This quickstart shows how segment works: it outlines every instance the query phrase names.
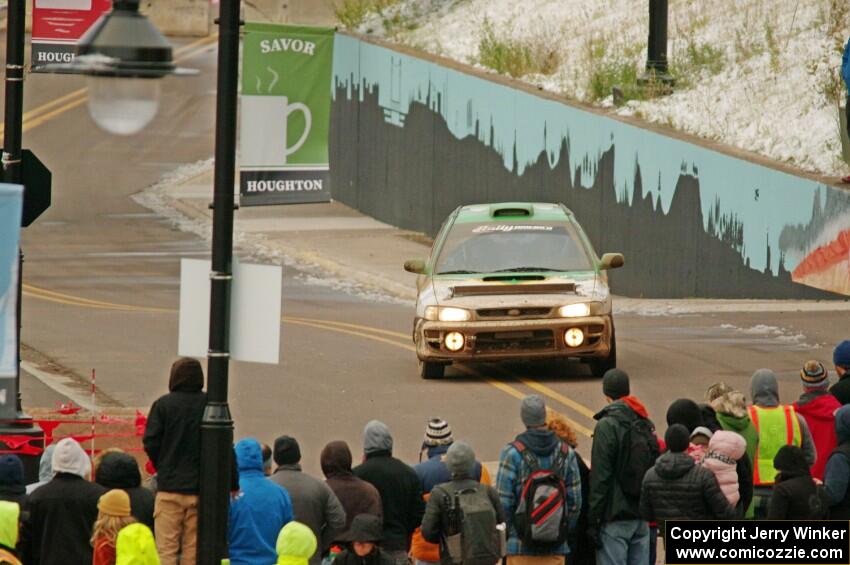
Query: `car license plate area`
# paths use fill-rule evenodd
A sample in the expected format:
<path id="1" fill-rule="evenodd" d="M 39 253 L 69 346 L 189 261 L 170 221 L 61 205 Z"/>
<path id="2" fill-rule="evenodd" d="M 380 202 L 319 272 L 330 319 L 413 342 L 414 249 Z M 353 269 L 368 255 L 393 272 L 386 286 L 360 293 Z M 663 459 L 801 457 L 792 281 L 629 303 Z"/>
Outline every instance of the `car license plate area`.
<path id="1" fill-rule="evenodd" d="M 522 351 L 542 351 L 554 349 L 554 335 L 551 329 L 540 330 L 505 332 L 487 332 L 477 333 L 475 339 L 475 350 L 479 353 Z"/>

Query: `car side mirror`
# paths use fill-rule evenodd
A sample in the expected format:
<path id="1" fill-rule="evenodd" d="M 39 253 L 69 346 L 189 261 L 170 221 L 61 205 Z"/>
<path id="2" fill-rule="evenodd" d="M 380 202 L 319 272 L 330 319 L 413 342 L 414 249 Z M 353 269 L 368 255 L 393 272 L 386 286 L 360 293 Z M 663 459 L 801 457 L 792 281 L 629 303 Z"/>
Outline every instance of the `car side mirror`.
<path id="1" fill-rule="evenodd" d="M 424 274 L 426 269 L 426 264 L 424 260 L 418 259 L 413 259 L 405 261 L 404 266 L 404 270 L 411 273 L 418 274 Z"/>
<path id="2" fill-rule="evenodd" d="M 599 267 L 600 270 L 605 270 L 616 269 L 622 267 L 625 263 L 624 256 L 620 253 L 606 253 L 601 257 Z"/>

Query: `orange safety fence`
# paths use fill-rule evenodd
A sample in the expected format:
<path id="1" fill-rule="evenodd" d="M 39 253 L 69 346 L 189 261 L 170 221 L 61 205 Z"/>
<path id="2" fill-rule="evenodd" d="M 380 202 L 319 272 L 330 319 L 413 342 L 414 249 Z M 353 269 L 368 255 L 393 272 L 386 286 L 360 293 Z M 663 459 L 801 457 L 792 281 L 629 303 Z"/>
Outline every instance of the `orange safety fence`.
<path id="1" fill-rule="evenodd" d="M 75 439 L 92 456 L 107 448 L 117 447 L 127 452 L 143 453 L 141 441 L 147 422 L 147 416 L 136 408 L 135 414 L 99 413 L 87 419 L 79 408 L 69 403 L 60 405 L 54 410 L 33 410 L 33 422 L 41 428 L 44 434 L 37 436 L 18 434 L 0 435 L 0 444 L 4 444 L 5 449 L 0 449 L 0 454 L 13 454 L 31 456 L 40 456 L 45 447 L 67 437 Z"/>

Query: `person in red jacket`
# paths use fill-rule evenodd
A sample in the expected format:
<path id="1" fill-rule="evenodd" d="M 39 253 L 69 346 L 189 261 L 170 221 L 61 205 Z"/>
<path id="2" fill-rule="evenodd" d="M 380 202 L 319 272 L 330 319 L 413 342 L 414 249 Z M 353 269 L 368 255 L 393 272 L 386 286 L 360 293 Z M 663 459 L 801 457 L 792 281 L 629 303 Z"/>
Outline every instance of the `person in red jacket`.
<path id="1" fill-rule="evenodd" d="M 837 399 L 828 392 L 829 381 L 827 369 L 818 361 L 811 360 L 806 362 L 800 373 L 803 389 L 803 394 L 794 404 L 795 411 L 804 417 L 808 425 L 816 449 L 817 459 L 810 469 L 813 478 L 822 480 L 828 456 L 837 444 L 837 438 L 835 430 L 835 412 L 842 406 Z"/>

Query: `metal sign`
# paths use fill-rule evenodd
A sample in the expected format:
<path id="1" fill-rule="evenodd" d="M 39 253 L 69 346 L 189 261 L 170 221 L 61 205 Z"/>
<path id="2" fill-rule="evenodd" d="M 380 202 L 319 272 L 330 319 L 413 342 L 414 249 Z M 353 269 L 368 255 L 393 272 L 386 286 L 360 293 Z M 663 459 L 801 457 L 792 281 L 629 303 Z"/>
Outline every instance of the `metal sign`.
<path id="1" fill-rule="evenodd" d="M 282 289 L 282 270 L 280 266 L 245 264 L 234 262 L 231 292 L 229 341 L 231 359 L 242 361 L 277 364 L 279 360 Z M 178 355 L 193 357 L 206 357 L 209 343 L 210 279 L 211 262 L 207 260 L 181 259 L 181 272 Z"/>
<path id="2" fill-rule="evenodd" d="M 25 149 L 22 152 L 21 174 L 22 182 L 25 187 L 23 210 L 21 221 L 21 227 L 27 227 L 45 211 L 51 205 L 52 181 L 52 175 L 50 171 L 38 158 L 32 151 Z"/>
<path id="3" fill-rule="evenodd" d="M 330 200 L 328 144 L 330 116 L 334 29 L 324 28 L 255 23 L 245 25 L 241 105 L 241 136 L 240 204 L 249 205 L 325 202 Z"/>
<path id="4" fill-rule="evenodd" d="M 52 63 L 70 63 L 74 60 L 76 43 L 99 18 L 104 13 L 111 9 L 111 0 L 33 0 L 32 19 L 32 53 L 31 58 L 32 72 L 43 72 L 38 68 Z"/>

